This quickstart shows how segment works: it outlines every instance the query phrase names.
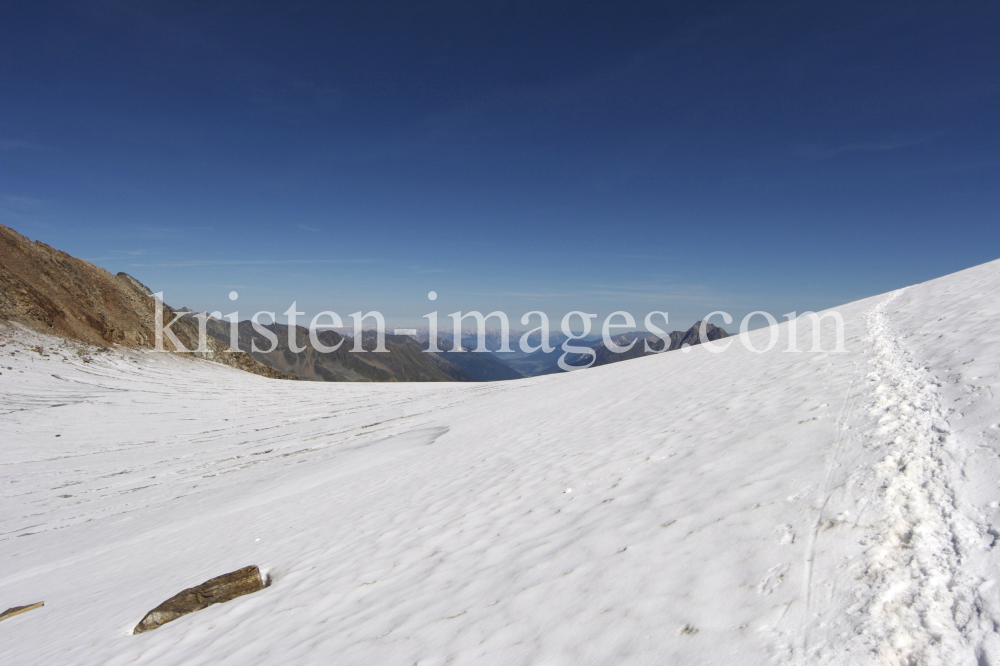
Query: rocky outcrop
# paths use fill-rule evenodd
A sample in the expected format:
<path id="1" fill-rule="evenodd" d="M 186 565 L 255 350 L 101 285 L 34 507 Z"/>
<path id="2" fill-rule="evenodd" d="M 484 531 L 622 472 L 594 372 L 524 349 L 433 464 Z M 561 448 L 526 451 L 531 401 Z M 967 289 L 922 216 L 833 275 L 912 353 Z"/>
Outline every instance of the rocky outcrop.
<path id="1" fill-rule="evenodd" d="M 132 634 L 138 634 L 151 630 L 185 615 L 205 608 L 214 604 L 226 602 L 241 596 L 261 590 L 266 586 L 257 566 L 253 565 L 213 578 L 195 587 L 186 589 L 149 611 L 134 629 Z"/>
<path id="2" fill-rule="evenodd" d="M 155 341 L 155 301 L 150 290 L 127 273 L 112 274 L 104 269 L 55 249 L 38 241 L 33 242 L 8 227 L 0 225 L 0 320 L 13 321 L 44 333 L 55 334 L 96 346 L 120 345 L 135 348 L 153 348 Z M 225 347 L 209 337 L 207 351 L 194 353 L 200 357 L 268 377 L 290 379 L 288 375 L 260 363 L 247 354 L 227 352 Z M 198 348 L 198 325 L 195 319 L 185 315 L 171 327 L 183 346 L 190 350 Z M 173 321 L 175 309 L 164 306 L 164 322 Z M 169 339 L 164 339 L 164 349 L 175 350 Z"/>

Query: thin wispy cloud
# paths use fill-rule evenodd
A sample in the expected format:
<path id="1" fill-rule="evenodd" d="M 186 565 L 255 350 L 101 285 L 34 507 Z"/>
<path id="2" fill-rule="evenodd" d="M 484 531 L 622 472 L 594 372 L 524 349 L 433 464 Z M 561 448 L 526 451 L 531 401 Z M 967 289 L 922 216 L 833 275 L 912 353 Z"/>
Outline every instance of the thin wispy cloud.
<path id="1" fill-rule="evenodd" d="M 144 236 L 155 239 L 165 239 L 169 238 L 186 239 L 197 238 L 197 234 L 206 234 L 215 230 L 211 227 L 207 226 L 179 226 L 157 225 L 130 225 L 130 229 L 139 233 Z"/>
<path id="2" fill-rule="evenodd" d="M 0 195 L 0 222 L 15 226 L 27 224 L 36 225 L 44 225 L 53 219 L 50 202 L 42 199 L 18 195 Z"/>
<path id="3" fill-rule="evenodd" d="M 0 152 L 4 152 L 21 150 L 30 151 L 36 151 L 51 150 L 46 146 L 27 141 L 18 139 L 0 139 Z"/>
<path id="4" fill-rule="evenodd" d="M 584 292 L 582 295 L 646 302 L 678 302 L 695 303 L 705 305 L 720 305 L 729 301 L 727 296 L 716 292 L 701 290 L 690 290 L 674 288 L 660 290 L 600 289 Z"/>
<path id="5" fill-rule="evenodd" d="M 196 260 L 171 262 L 139 263 L 128 264 L 132 267 L 159 267 L 182 268 L 224 266 L 259 266 L 292 265 L 341 264 L 356 264 L 377 263 L 378 259 L 300 259 L 298 260 Z"/>
<path id="6" fill-rule="evenodd" d="M 527 299 L 532 300 L 578 299 L 586 303 L 585 299 L 604 298 L 626 299 L 632 301 L 680 301 L 711 305 L 727 302 L 728 296 L 704 286 L 684 286 L 632 288 L 625 286 L 593 285 L 584 285 L 578 290 L 554 292 L 511 291 L 493 292 L 485 292 L 472 295 Z"/>
<path id="7" fill-rule="evenodd" d="M 565 293 L 543 292 L 528 292 L 506 291 L 504 292 L 486 292 L 481 295 L 488 296 L 512 297 L 519 298 L 536 299 L 567 298 L 581 295 L 578 293 Z"/>
<path id="8" fill-rule="evenodd" d="M 24 210 L 36 210 L 47 206 L 49 202 L 43 199 L 18 195 L 2 195 L 0 198 L 0 203 L 11 208 L 16 208 Z"/>
<path id="9" fill-rule="evenodd" d="M 940 137 L 944 133 L 937 133 L 916 138 L 895 138 L 879 141 L 850 143 L 837 146 L 824 146 L 817 144 L 802 144 L 795 146 L 795 152 L 801 156 L 813 159 L 830 159 L 841 155 L 853 153 L 890 152 L 920 145 Z"/>

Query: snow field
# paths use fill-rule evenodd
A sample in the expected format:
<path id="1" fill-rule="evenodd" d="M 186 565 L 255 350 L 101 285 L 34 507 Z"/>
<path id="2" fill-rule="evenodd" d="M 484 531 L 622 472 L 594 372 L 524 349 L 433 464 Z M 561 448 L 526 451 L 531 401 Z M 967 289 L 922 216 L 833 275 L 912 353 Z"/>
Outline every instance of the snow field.
<path id="1" fill-rule="evenodd" d="M 0 556 L 0 602 L 11 606 L 45 599 L 46 607 L 0 623 L 0 660 L 22 664 L 474 663 L 479 664 L 756 664 L 771 663 L 1000 664 L 1000 597 L 995 583 L 1000 435 L 994 390 L 1000 358 L 995 331 L 1000 264 L 995 262 L 899 292 L 843 306 L 848 353 L 785 354 L 787 326 L 772 353 L 752 354 L 737 343 L 719 355 L 698 348 L 562 375 L 479 385 L 343 385 L 271 381 L 203 361 L 121 350 L 98 354 L 15 328 L 5 331 L 0 349 Z M 146 611 L 186 586 L 253 563 L 273 577 L 266 590 L 192 614 L 139 637 L 128 633 Z M 799 349 L 811 347 L 810 326 L 799 323 Z M 769 331 L 757 331 L 753 341 L 762 349 Z"/>

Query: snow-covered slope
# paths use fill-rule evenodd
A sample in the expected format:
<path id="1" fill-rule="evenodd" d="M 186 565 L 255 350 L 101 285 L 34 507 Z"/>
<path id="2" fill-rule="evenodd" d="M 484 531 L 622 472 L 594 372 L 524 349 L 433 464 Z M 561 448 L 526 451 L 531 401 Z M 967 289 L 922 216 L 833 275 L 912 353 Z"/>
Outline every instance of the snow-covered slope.
<path id="1" fill-rule="evenodd" d="M 294 383 L 263 379 L 205 362 L 124 350 L 97 355 L 14 328 L 4 333 L 0 382 L 0 609 L 44 600 L 46 606 L 0 623 L 0 662 L 7 664 L 673 664 L 860 663 L 1000 664 L 1000 547 L 999 350 L 995 323 L 1000 312 L 1000 261 L 908 289 L 844 306 L 848 353 L 785 354 L 787 324 L 773 352 L 753 355 L 737 342 L 724 354 L 696 348 L 558 376 L 476 385 Z M 140 636 L 129 633 L 146 611 L 182 589 L 251 563 L 269 571 L 273 584 L 261 592 L 203 610 Z M 799 325 L 800 349 L 810 347 L 810 327 Z M 767 329 L 751 336 L 762 347 Z"/>

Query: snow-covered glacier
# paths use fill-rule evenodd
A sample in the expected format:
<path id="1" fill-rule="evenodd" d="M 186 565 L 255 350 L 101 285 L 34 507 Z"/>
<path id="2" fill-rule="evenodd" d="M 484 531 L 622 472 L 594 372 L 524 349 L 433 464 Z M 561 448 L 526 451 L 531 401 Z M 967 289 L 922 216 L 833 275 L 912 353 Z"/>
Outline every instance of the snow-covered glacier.
<path id="1" fill-rule="evenodd" d="M 488 384 L 328 384 L 269 380 L 196 359 L 118 349 L 102 352 L 14 327 L 0 329 L 0 609 L 44 600 L 45 606 L 0 622 L 0 662 L 7 664 L 841 664 L 1000 664 L 1000 503 L 1000 261 L 838 308 L 846 323 L 845 353 L 787 353 L 788 324 L 781 324 L 773 351 L 753 354 L 736 340 L 724 354 L 698 347 L 567 374 Z M 273 581 L 262 591 L 199 611 L 139 636 L 130 632 L 147 611 L 184 588 L 254 563 Z M 798 349 L 810 349 L 812 332 L 803 319 L 797 329 Z M 834 321 L 826 318 L 823 337 L 832 341 Z M 761 349 L 771 331 L 750 334 Z"/>

